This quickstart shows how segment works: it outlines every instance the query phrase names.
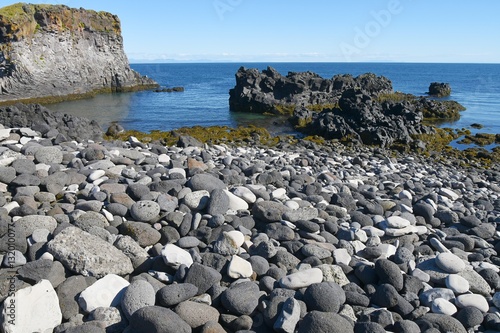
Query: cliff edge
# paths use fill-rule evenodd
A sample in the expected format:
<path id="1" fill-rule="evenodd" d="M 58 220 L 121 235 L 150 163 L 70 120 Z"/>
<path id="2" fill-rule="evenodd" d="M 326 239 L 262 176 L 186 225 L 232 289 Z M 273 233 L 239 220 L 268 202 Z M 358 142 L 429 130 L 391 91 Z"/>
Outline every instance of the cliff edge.
<path id="1" fill-rule="evenodd" d="M 16 101 L 55 101 L 74 98 L 104 92 L 116 92 L 146 89 L 158 86 L 152 79 L 142 76 L 131 69 L 124 51 L 119 17 L 106 12 L 70 8 L 63 5 L 38 5 L 19 3 L 9 6 L 0 8 L 0 103 Z"/>

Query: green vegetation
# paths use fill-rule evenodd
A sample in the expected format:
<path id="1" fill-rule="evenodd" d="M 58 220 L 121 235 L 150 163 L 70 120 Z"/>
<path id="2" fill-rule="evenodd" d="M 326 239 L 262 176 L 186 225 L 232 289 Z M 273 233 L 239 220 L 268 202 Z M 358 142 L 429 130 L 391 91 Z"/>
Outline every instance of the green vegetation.
<path id="1" fill-rule="evenodd" d="M 413 102 L 416 100 L 416 96 L 411 94 L 408 94 L 400 92 L 396 92 L 392 93 L 387 93 L 378 95 L 378 99 L 377 97 L 378 102 L 382 103 L 387 101 L 398 102 L 408 101 Z"/>
<path id="2" fill-rule="evenodd" d="M 465 110 L 466 108 L 456 101 L 442 101 L 432 100 L 432 108 L 426 107 L 428 103 L 423 103 L 420 97 L 410 94 L 398 92 L 387 94 L 382 94 L 378 96 L 378 100 L 380 103 L 388 101 L 399 102 L 408 101 L 417 107 L 423 114 L 424 120 L 431 124 L 443 120 L 458 120 L 460 117 L 460 112 Z"/>
<path id="3" fill-rule="evenodd" d="M 116 89 L 108 87 L 106 88 L 96 89 L 86 93 L 65 95 L 57 96 L 50 96 L 38 97 L 26 99 L 4 100 L 0 100 L 0 106 L 14 105 L 18 103 L 31 104 L 33 103 L 44 104 L 44 105 L 57 103 L 65 101 L 69 101 L 82 99 L 91 98 L 99 94 L 112 93 L 117 93 Z M 129 92 L 145 90 L 153 89 L 157 87 L 157 85 L 137 85 L 139 86 L 125 87 L 121 88 L 120 92 Z"/>
<path id="4" fill-rule="evenodd" d="M 133 130 L 124 132 L 112 137 L 105 137 L 109 139 L 127 140 L 132 135 L 141 141 L 146 143 L 153 142 L 159 142 L 165 145 L 175 145 L 180 136 L 186 135 L 191 136 L 203 143 L 218 144 L 247 144 L 255 142 L 272 146 L 279 142 L 279 138 L 271 136 L 267 130 L 263 128 L 253 126 L 233 128 L 225 126 L 218 126 L 206 127 L 197 126 L 181 128 L 173 131 L 165 132 L 155 130 L 148 133 Z"/>
<path id="5" fill-rule="evenodd" d="M 84 29 L 89 29 L 93 31 L 100 32 L 119 34 L 121 33 L 120 22 L 117 16 L 111 14 L 106 12 L 98 12 L 90 10 L 73 9 L 63 5 L 37 5 L 21 3 L 17 3 L 6 7 L 0 8 L 0 25 L 4 27 L 2 38 L 4 42 L 17 41 L 29 37 L 43 29 L 47 29 L 59 31 L 69 30 L 73 32 Z M 43 22 L 51 22 L 48 27 L 39 24 Z"/>
<path id="6" fill-rule="evenodd" d="M 478 133 L 474 135 L 470 135 L 470 131 L 468 135 L 467 133 L 464 138 L 457 143 L 464 144 L 474 144 L 480 146 L 485 146 L 495 144 L 500 144 L 500 134 Z"/>

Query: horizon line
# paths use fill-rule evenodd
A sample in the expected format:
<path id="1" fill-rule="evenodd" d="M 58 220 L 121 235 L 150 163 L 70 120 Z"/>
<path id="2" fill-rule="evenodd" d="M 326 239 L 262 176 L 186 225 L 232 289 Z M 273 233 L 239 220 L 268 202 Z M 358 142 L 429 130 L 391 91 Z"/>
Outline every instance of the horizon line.
<path id="1" fill-rule="evenodd" d="M 345 64 L 366 63 L 407 64 L 449 64 L 494 65 L 500 65 L 500 62 L 447 62 L 415 61 L 402 61 L 386 60 L 376 61 L 372 60 L 362 61 L 309 61 L 305 60 L 295 61 L 257 60 L 250 61 L 242 60 L 210 60 L 206 59 L 192 60 L 173 60 L 157 59 L 153 60 L 141 59 L 130 59 L 129 64 L 190 64 L 188 63 L 197 64 L 220 63 L 292 63 L 330 63 Z"/>

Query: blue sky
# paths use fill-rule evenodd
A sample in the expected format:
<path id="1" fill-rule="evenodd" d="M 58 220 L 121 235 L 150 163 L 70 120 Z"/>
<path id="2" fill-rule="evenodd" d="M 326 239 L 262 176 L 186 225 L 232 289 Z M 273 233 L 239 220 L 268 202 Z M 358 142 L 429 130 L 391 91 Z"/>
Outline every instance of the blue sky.
<path id="1" fill-rule="evenodd" d="M 55 0 L 51 2 L 76 7 L 108 11 L 120 16 L 126 52 L 131 62 L 160 61 L 314 61 L 344 62 L 348 61 L 425 62 L 485 62 L 500 63 L 500 0 L 469 1 L 433 0 L 308 0 L 146 0 L 142 1 L 94 0 Z M 0 0 L 1 7 L 12 3 Z M 45 3 L 48 1 L 30 1 L 34 3 Z"/>

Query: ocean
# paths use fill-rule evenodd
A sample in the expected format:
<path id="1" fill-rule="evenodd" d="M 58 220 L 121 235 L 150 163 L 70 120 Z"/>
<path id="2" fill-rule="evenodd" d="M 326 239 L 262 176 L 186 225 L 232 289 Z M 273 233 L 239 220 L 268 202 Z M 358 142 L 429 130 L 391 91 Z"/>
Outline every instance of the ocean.
<path id="1" fill-rule="evenodd" d="M 235 74 L 240 66 L 262 70 L 271 65 L 284 75 L 291 71 L 313 71 L 325 78 L 330 78 L 337 74 L 351 74 L 355 76 L 369 72 L 385 76 L 392 81 L 394 90 L 424 96 L 431 82 L 446 82 L 451 84 L 452 94 L 449 98 L 457 101 L 468 109 L 461 114 L 461 119 L 455 122 L 441 124 L 441 126 L 461 129 L 466 128 L 478 132 L 469 126 L 476 122 L 485 126 L 479 132 L 500 133 L 500 64 L 438 64 L 416 63 L 171 63 L 167 64 L 131 64 L 133 69 L 156 80 L 161 86 L 168 87 L 181 86 L 185 88 L 185 92 L 159 93 L 148 91 L 102 95 L 89 99 L 52 104 L 48 106 L 52 110 L 86 117 L 97 120 L 105 130 L 111 122 L 119 122 L 124 128 L 144 131 L 159 130 L 166 131 L 178 128 L 198 125 L 205 126 L 222 125 L 233 126 L 253 124 L 260 126 L 272 127 L 273 120 L 266 116 L 233 112 L 229 112 L 229 91 L 235 84 Z"/>

